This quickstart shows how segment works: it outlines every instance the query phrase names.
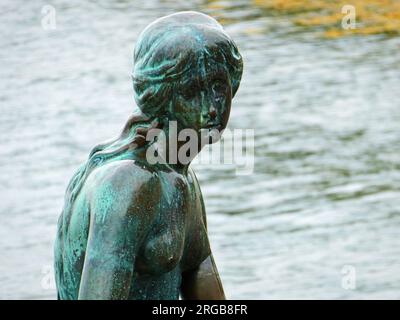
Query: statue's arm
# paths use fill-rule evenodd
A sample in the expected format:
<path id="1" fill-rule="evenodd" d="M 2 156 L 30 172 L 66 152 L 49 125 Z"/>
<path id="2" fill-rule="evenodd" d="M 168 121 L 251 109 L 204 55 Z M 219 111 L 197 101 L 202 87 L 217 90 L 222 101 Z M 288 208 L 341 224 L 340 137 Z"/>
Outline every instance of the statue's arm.
<path id="1" fill-rule="evenodd" d="M 112 199 L 109 205 L 102 206 L 98 204 L 93 206 L 94 208 L 89 234 L 88 241 L 79 292 L 79 299 L 97 299 L 101 300 L 118 299 L 126 299 L 129 293 L 130 284 L 132 276 L 136 252 L 135 234 L 137 233 L 135 219 L 129 219 L 125 209 L 122 204 L 116 205 L 118 199 Z M 123 204 L 127 202 L 121 199 Z M 103 200 L 107 199 L 105 194 Z"/>
<path id="2" fill-rule="evenodd" d="M 199 265 L 198 268 L 183 273 L 183 277 L 182 281 L 181 292 L 182 298 L 186 300 L 225 300 L 225 296 L 223 288 L 214 259 L 212 253 Z"/>
<path id="3" fill-rule="evenodd" d="M 181 293 L 182 298 L 188 300 L 226 300 L 225 295 L 220 277 L 211 251 L 210 255 L 195 269 L 184 272 L 182 276 Z M 201 214 L 205 229 L 207 230 L 207 224 L 206 213 L 203 199 L 198 182 L 197 178 L 193 170 L 189 168 L 189 173 L 194 181 L 199 193 L 202 207 Z"/>
<path id="4" fill-rule="evenodd" d="M 134 177 L 129 173 L 120 172 L 109 177 L 94 188 L 91 204 L 91 219 L 87 246 L 78 299 L 123 300 L 128 298 L 134 270 L 135 259 L 138 247 L 140 235 L 143 231 L 143 212 L 138 211 L 144 206 L 141 202 L 142 197 L 134 195 L 141 194 L 144 183 L 140 183 L 140 177 Z M 134 181 L 136 183 L 128 183 Z"/>

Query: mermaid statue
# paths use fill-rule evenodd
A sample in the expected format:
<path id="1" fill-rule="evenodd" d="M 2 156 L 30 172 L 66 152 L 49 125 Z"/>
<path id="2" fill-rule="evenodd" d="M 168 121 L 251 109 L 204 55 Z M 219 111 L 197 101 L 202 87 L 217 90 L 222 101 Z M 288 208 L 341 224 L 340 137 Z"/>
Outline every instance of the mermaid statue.
<path id="1" fill-rule="evenodd" d="M 135 46 L 132 79 L 137 110 L 130 116 L 118 137 L 94 147 L 90 153 L 87 160 L 74 174 L 66 190 L 64 207 L 58 221 L 57 234 L 55 245 L 55 274 L 58 299 L 64 300 L 87 299 L 110 299 L 127 300 L 226 299 L 208 239 L 205 208 L 199 184 L 189 163 L 206 143 L 213 143 L 217 140 L 202 133 L 216 130 L 221 133 L 226 127 L 230 113 L 231 101 L 239 87 L 243 67 L 242 58 L 236 45 L 215 19 L 199 12 L 180 12 L 157 19 L 142 31 Z M 196 134 L 198 149 L 185 161 L 162 152 L 162 140 L 168 151 L 173 145 L 178 153 L 187 141 L 182 141 L 171 135 L 171 123 L 175 123 L 177 132 L 188 129 Z M 150 138 L 152 131 L 163 131 L 165 139 Z M 149 149 L 154 154 L 166 161 L 149 161 Z"/>

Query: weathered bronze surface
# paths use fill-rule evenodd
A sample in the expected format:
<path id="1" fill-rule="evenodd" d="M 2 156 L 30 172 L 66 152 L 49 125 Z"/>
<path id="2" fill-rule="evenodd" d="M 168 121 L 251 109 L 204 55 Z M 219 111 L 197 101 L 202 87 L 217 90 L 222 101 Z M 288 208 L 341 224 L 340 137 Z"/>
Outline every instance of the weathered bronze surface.
<path id="1" fill-rule="evenodd" d="M 58 223 L 57 237 L 55 245 L 55 269 L 58 299 L 178 299 L 180 294 L 183 299 L 225 299 L 224 293 L 208 240 L 204 205 L 199 185 L 188 163 L 172 162 L 150 164 L 146 156 L 148 148 L 158 142 L 145 140 L 147 133 L 154 128 L 162 129 L 169 138 L 169 122 L 177 121 L 178 130 L 193 129 L 199 136 L 202 129 L 224 129 L 228 122 L 232 98 L 238 89 L 242 73 L 242 59 L 235 44 L 216 21 L 207 15 L 195 12 L 180 12 L 157 20 L 148 26 L 139 37 L 134 54 L 133 82 L 135 98 L 139 110 L 130 117 L 121 133 L 117 138 L 96 146 L 91 152 L 87 160 L 73 176 L 67 188 L 64 207 Z M 178 150 L 183 143 L 167 138 L 167 144 L 176 143 Z"/>

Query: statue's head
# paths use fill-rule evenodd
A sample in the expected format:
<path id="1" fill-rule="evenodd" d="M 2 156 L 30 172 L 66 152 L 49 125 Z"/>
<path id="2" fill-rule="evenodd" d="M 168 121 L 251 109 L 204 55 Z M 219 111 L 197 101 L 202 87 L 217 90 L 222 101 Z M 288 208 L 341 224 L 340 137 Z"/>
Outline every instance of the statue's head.
<path id="1" fill-rule="evenodd" d="M 68 203 L 72 205 L 84 181 L 94 169 L 109 162 L 131 156 L 131 151 L 146 144 L 147 140 L 144 134 L 154 127 L 158 128 L 167 121 L 176 121 L 179 129 L 194 129 L 198 133 L 203 129 L 215 129 L 222 131 L 227 125 L 232 99 L 239 87 L 243 66 L 242 58 L 235 44 L 216 20 L 204 14 L 193 12 L 180 12 L 159 19 L 149 25 L 140 35 L 136 45 L 134 55 L 133 81 L 135 100 L 142 113 L 132 115 L 117 138 L 95 146 L 90 153 L 88 161 L 77 172 L 68 187 Z"/>
<path id="2" fill-rule="evenodd" d="M 195 12 L 180 12 L 159 19 L 149 25 L 141 34 L 136 45 L 134 55 L 133 82 L 136 102 L 141 111 L 150 117 L 157 117 L 171 121 L 176 120 L 179 128 L 190 128 L 199 131 L 205 128 L 225 129 L 228 121 L 232 99 L 239 87 L 243 67 L 242 58 L 236 46 L 217 21 L 207 15 Z"/>

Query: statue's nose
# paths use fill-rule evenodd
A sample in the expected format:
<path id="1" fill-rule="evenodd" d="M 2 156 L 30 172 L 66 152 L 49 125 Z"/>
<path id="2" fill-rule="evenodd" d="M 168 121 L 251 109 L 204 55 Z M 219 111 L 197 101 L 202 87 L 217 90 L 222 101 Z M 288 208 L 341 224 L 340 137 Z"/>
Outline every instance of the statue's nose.
<path id="1" fill-rule="evenodd" d="M 216 109 L 213 107 L 211 107 L 209 111 L 209 115 L 211 119 L 215 119 L 217 115 Z"/>

